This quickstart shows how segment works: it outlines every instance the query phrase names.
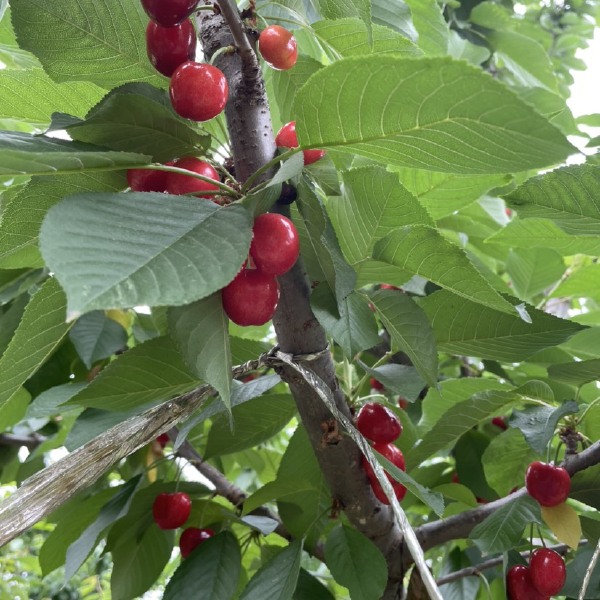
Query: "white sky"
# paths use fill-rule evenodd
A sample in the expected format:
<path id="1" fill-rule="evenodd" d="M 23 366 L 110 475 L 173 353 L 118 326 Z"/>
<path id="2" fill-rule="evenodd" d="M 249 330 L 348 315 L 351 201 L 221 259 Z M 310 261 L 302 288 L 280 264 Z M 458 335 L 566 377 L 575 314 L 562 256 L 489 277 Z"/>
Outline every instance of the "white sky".
<path id="1" fill-rule="evenodd" d="M 571 88 L 572 95 L 568 102 L 568 104 L 575 117 L 577 117 L 588 114 L 600 113 L 600 28 L 596 28 L 595 37 L 591 40 L 588 49 L 577 51 L 577 57 L 583 60 L 588 66 L 587 71 L 573 71 L 574 83 Z"/>

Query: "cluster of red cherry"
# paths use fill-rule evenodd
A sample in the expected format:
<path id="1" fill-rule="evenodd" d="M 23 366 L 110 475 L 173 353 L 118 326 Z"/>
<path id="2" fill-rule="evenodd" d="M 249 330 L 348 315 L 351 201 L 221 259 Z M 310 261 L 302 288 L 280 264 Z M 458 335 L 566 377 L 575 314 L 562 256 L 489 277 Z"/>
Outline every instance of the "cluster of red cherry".
<path id="1" fill-rule="evenodd" d="M 531 555 L 529 565 L 516 565 L 510 568 L 507 574 L 507 588 L 510 600 L 548 600 L 551 596 L 559 593 L 566 581 L 566 568 L 564 560 L 559 554 L 549 548 L 538 548 Z M 532 497 L 543 507 L 553 507 L 564 503 L 569 495 L 571 483 L 570 475 L 565 468 L 536 461 L 528 466 L 525 478 L 527 492 Z"/>
<path id="2" fill-rule="evenodd" d="M 402 434 L 402 425 L 396 416 L 386 407 L 381 404 L 371 402 L 365 404 L 358 413 L 356 420 L 356 426 L 360 433 L 372 443 L 373 448 L 398 468 L 405 471 L 405 461 L 402 451 L 392 443 Z M 362 464 L 374 494 L 378 500 L 384 504 L 389 505 L 390 501 L 385 494 L 381 485 L 377 479 L 374 470 L 363 455 Z M 406 494 L 406 488 L 386 473 L 388 479 L 394 491 L 396 497 L 400 502 Z"/>

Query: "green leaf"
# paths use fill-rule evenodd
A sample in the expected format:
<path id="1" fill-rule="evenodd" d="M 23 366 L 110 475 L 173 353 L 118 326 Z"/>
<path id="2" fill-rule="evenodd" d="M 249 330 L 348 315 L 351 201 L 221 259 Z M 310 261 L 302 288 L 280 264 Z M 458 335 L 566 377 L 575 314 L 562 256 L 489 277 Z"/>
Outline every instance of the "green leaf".
<path id="1" fill-rule="evenodd" d="M 232 410 L 234 429 L 232 433 L 229 420 L 222 414 L 214 420 L 209 433 L 205 453 L 206 458 L 233 453 L 258 445 L 278 433 L 292 419 L 296 411 L 296 406 L 291 396 L 282 394 L 268 394 L 236 406 Z"/>
<path id="2" fill-rule="evenodd" d="M 181 563 L 169 581 L 164 591 L 163 600 L 179 600 L 186 598 L 197 600 L 230 600 L 235 594 L 241 570 L 241 555 L 238 541 L 230 531 L 225 531 L 205 541 L 186 558 Z"/>
<path id="3" fill-rule="evenodd" d="M 229 410 L 231 409 L 231 370 L 232 364 L 228 328 L 228 319 L 223 310 L 220 293 L 217 293 L 187 306 L 171 308 L 169 312 L 169 325 L 170 333 L 178 347 L 190 371 L 200 379 L 213 386 L 219 393 L 222 401 Z"/>
<path id="4" fill-rule="evenodd" d="M 501 186 L 509 182 L 509 176 L 503 175 L 459 175 L 447 173 L 438 173 L 430 171 L 408 168 L 394 168 L 394 172 L 398 174 L 401 182 L 411 193 L 415 195 L 431 216 L 435 220 L 451 215 L 456 211 L 473 203 L 485 193 L 495 187 Z"/>
<path id="5" fill-rule="evenodd" d="M 384 364 L 374 369 L 370 368 L 359 360 L 356 361 L 365 372 L 374 377 L 384 385 L 387 390 L 397 393 L 410 402 L 414 402 L 426 385 L 424 380 L 413 366 L 397 364 Z"/>
<path id="6" fill-rule="evenodd" d="M 507 204 L 518 212 L 519 217 L 523 219 L 538 218 L 550 219 L 566 233 L 574 235 L 589 235 L 600 236 L 600 168 L 589 164 L 564 167 L 528 180 L 505 197 Z"/>
<path id="7" fill-rule="evenodd" d="M 489 419 L 517 400 L 519 396 L 512 392 L 493 391 L 479 392 L 467 400 L 455 404 L 448 409 L 443 415 L 423 437 L 420 442 L 406 455 L 406 463 L 408 472 L 436 452 L 443 450 L 453 444 L 465 433 L 480 423 Z"/>
<path id="8" fill-rule="evenodd" d="M 559 318 L 527 305 L 526 309 L 531 318 L 531 323 L 527 323 L 516 316 L 504 314 L 472 302 L 468 302 L 446 291 L 439 291 L 423 299 L 418 300 L 419 305 L 430 320 L 440 350 L 455 354 L 473 356 L 511 362 L 524 360 L 539 351 L 562 343 L 581 330 L 582 326 L 574 322 Z"/>
<path id="9" fill-rule="evenodd" d="M 501 497 L 506 496 L 517 484 L 522 485 L 527 466 L 536 459 L 536 453 L 530 448 L 522 434 L 518 429 L 510 428 L 492 439 L 482 456 L 482 462 L 487 482 Z M 498 457 L 503 457 L 499 461 Z"/>
<path id="10" fill-rule="evenodd" d="M 541 218 L 528 218 L 524 220 L 513 220 L 504 228 L 494 235 L 484 240 L 490 244 L 496 244 L 518 248 L 547 248 L 555 250 L 563 256 L 570 256 L 576 254 L 587 254 L 593 256 L 600 255 L 600 235 L 576 234 L 570 235 L 549 219 Z"/>
<path id="11" fill-rule="evenodd" d="M 111 548 L 113 567 L 111 578 L 111 592 L 113 600 L 128 600 L 141 596 L 155 583 L 170 559 L 173 547 L 174 532 L 161 530 L 154 522 L 142 531 L 139 538 L 127 538 L 115 546 Z"/>
<path id="12" fill-rule="evenodd" d="M 353 290 L 356 277 L 354 270 L 345 262 L 330 220 L 320 199 L 305 182 L 301 182 L 298 188 L 299 195 L 297 204 L 302 221 L 303 228 L 306 235 L 301 237 L 301 252 L 304 258 L 317 269 L 318 273 L 310 272 L 319 280 L 325 280 L 335 294 L 338 304 Z"/>
<path id="13" fill-rule="evenodd" d="M 12 0 L 11 5 L 13 21 L 20 47 L 36 55 L 50 76 L 56 81 L 88 80 L 109 89 L 126 82 L 143 80 L 162 86 L 164 81 L 156 72 L 147 58 L 144 40 L 144 31 L 148 18 L 139 2 L 112 2 L 108 0 L 80 0 L 75 3 L 69 0 L 56 0 L 50 3 L 39 0 Z"/>
<path id="14" fill-rule="evenodd" d="M 600 291 L 596 283 L 600 280 L 600 263 L 594 263 L 576 270 L 573 272 L 552 292 L 551 297 L 557 298 L 574 297 L 578 298 L 583 297 L 589 297 L 600 301 Z"/>
<path id="15" fill-rule="evenodd" d="M 565 265 L 560 255 L 555 251 L 541 248 L 535 249 L 522 249 L 510 251 L 506 264 L 506 270 L 513 284 L 514 290 L 519 297 L 528 300 L 542 292 L 551 285 L 559 280 L 565 271 Z"/>
<path id="16" fill-rule="evenodd" d="M 61 406 L 72 398 L 83 389 L 86 387 L 87 383 L 76 382 L 72 382 L 52 387 L 46 390 L 37 396 L 35 398 L 27 408 L 26 419 L 32 419 L 50 417 L 59 413 L 62 415 L 70 411 L 77 411 L 77 407 L 72 406 L 66 407 Z"/>
<path id="17" fill-rule="evenodd" d="M 203 154 L 210 142 L 209 136 L 200 134 L 190 126 L 188 121 L 177 116 L 168 102 L 157 102 L 155 98 L 158 91 L 148 84 L 124 85 L 112 91 L 96 106 L 91 110 L 84 121 L 66 129 L 73 139 L 103 146 L 112 150 L 138 152 L 152 156 L 153 160 L 163 162 L 180 156 Z"/>
<path id="18" fill-rule="evenodd" d="M 124 308 L 142 304 L 151 305 L 182 305 L 210 295 L 223 287 L 233 279 L 247 255 L 251 234 L 251 217 L 245 209 L 236 205 L 220 208 L 211 202 L 185 196 L 169 196 L 157 193 L 83 194 L 67 198 L 52 208 L 45 219 L 40 236 L 42 254 L 67 291 L 68 311 L 71 315 L 101 308 Z M 78 261 L 72 260 L 76 248 Z"/>
<path id="19" fill-rule="evenodd" d="M 373 253 L 375 259 L 395 266 L 421 276 L 465 299 L 508 314 L 515 314 L 516 310 L 510 303 L 499 295 L 483 277 L 470 261 L 463 250 L 442 236 L 436 229 L 418 225 L 399 228 L 376 244 Z"/>
<path id="20" fill-rule="evenodd" d="M 434 0 L 405 0 L 406 4 L 410 7 L 413 23 L 418 32 L 418 45 L 429 55 L 447 55 L 449 29 L 442 13 L 440 5 Z"/>
<path id="21" fill-rule="evenodd" d="M 358 56 L 368 54 L 375 54 L 380 55 L 388 53 L 410 56 L 418 56 L 422 54 L 418 47 L 405 37 L 389 28 L 379 25 L 372 25 L 372 45 L 369 39 L 369 33 L 365 23 L 355 18 L 338 18 L 334 20 L 323 20 L 312 25 L 318 39 L 325 41 L 328 46 L 334 49 L 342 56 Z"/>
<path id="22" fill-rule="evenodd" d="M 301 567 L 296 589 L 292 600 L 335 600 L 331 592 L 315 577 L 309 573 Z"/>
<path id="23" fill-rule="evenodd" d="M 407 354 L 423 379 L 434 388 L 437 384 L 438 364 L 437 355 L 437 349 L 431 327 L 425 315 L 412 298 L 398 291 L 386 290 L 379 290 L 370 295 L 370 299 L 374 306 L 379 317 L 392 339 L 392 351 L 401 350 Z"/>
<path id="24" fill-rule="evenodd" d="M 124 169 L 148 164 L 151 157 L 141 154 L 109 151 L 93 145 L 22 133 L 14 132 L 0 131 L 0 151 L 3 157 L 3 161 L 0 167 L 0 176 L 12 176 L 26 174 L 36 175 L 41 174 L 60 174 L 86 171 L 118 169 Z"/>
<path id="25" fill-rule="evenodd" d="M 56 349 L 67 333 L 70 327 L 65 321 L 65 295 L 55 279 L 49 278 L 32 297 L 25 310 L 21 321 L 12 339 L 0 360 L 0 370 L 2 377 L 0 384 L 0 421 L 9 413 L 21 387 L 40 367 Z"/>
<path id="26" fill-rule="evenodd" d="M 244 501 L 243 510 L 243 514 L 248 514 L 257 508 L 273 500 L 284 500 L 288 497 L 296 496 L 301 493 L 309 492 L 315 494 L 319 491 L 313 482 L 305 480 L 287 480 L 283 479 L 270 482 L 264 485 L 251 495 Z"/>
<path id="27" fill-rule="evenodd" d="M 56 177 L 35 177 L 5 206 L 0 223 L 0 268 L 40 267 L 44 264 L 38 249 L 38 237 L 42 222 L 49 208 L 68 195 L 89 191 L 113 192 L 123 189 L 127 186 L 124 174 L 117 172 L 98 172 Z"/>
<path id="28" fill-rule="evenodd" d="M 252 578 L 240 596 L 240 600 L 292 600 L 298 578 L 302 553 L 302 540 L 296 540 L 263 565 Z"/>
<path id="29" fill-rule="evenodd" d="M 39 558 L 40 567 L 44 576 L 65 564 L 67 550 L 72 543 L 76 541 L 87 527 L 95 521 L 99 512 L 119 491 L 119 487 L 113 487 L 101 491 L 83 499 L 78 497 L 61 507 L 58 520 L 54 519 L 56 526 L 48 535 L 40 551 Z"/>
<path id="30" fill-rule="evenodd" d="M 593 359 L 584 361 L 562 364 L 553 365 L 548 368 L 548 375 L 555 380 L 572 385 L 579 386 L 592 381 L 600 380 L 600 359 Z"/>
<path id="31" fill-rule="evenodd" d="M 525 527 L 532 523 L 542 524 L 539 503 L 529 496 L 521 496 L 508 504 L 498 509 L 473 529 L 469 537 L 484 554 L 491 554 L 505 551 L 518 546 L 523 534 Z"/>
<path id="32" fill-rule="evenodd" d="M 330 289 L 325 283 L 320 283 L 311 294 L 311 305 L 316 318 L 325 330 L 342 349 L 345 355 L 349 358 L 355 356 L 358 352 L 371 348 L 379 343 L 377 323 L 366 299 L 358 293 L 353 292 L 340 302 L 336 303 L 335 298 Z"/>
<path id="33" fill-rule="evenodd" d="M 69 332 L 69 336 L 84 364 L 90 369 L 94 363 L 109 356 L 126 347 L 128 337 L 127 332 L 120 324 L 109 318 L 101 311 L 94 311 L 79 318 Z"/>
<path id="34" fill-rule="evenodd" d="M 399 32 L 408 39 L 416 43 L 419 36 L 413 24 L 410 8 L 402 1 L 392 5 L 388 0 L 372 0 L 372 18 L 373 22 L 392 29 Z"/>
<path id="35" fill-rule="evenodd" d="M 0 71 L 0 119 L 12 119 L 42 127 L 50 123 L 52 114 L 56 112 L 63 112 L 82 117 L 102 96 L 103 90 L 93 84 L 81 82 L 59 84 L 52 81 L 42 69 L 22 70 L 4 70 Z"/>
<path id="36" fill-rule="evenodd" d="M 597 464 L 575 474 L 571 479 L 571 489 L 569 497 L 594 508 L 600 511 L 600 465 Z"/>
<path id="37" fill-rule="evenodd" d="M 327 204 L 327 210 L 331 218 L 339 240 L 342 251 L 352 266 L 371 256 L 375 243 L 389 234 L 394 230 L 405 225 L 433 225 L 433 221 L 414 196 L 399 183 L 397 175 L 390 173 L 379 167 L 356 169 L 343 173 L 343 197 L 330 199 Z"/>
<path id="38" fill-rule="evenodd" d="M 379 600 L 386 587 L 388 572 L 386 561 L 380 551 L 371 540 L 357 530 L 346 525 L 341 525 L 332 530 L 327 537 L 324 549 L 326 563 L 333 576 L 338 583 L 348 588 L 352 600 Z"/>
<path id="39" fill-rule="evenodd" d="M 557 408 L 546 406 L 539 406 L 529 407 L 522 411 L 515 411 L 511 416 L 509 423 L 511 427 L 516 427 L 521 431 L 530 447 L 539 454 L 545 454 L 548 444 L 553 437 L 559 420 L 566 415 L 575 414 L 579 411 L 579 406 L 575 401 L 570 401 Z"/>
<path id="40" fill-rule="evenodd" d="M 472 174 L 503 173 L 542 167 L 564 160 L 573 150 L 561 133 L 504 86 L 478 69 L 463 62 L 445 58 L 405 59 L 393 56 L 379 56 L 342 59 L 318 71 L 298 93 L 295 103 L 298 138 L 302 147 L 319 148 L 335 147 L 389 164 L 444 172 Z"/>
<path id="41" fill-rule="evenodd" d="M 356 17 L 364 23 L 370 34 L 371 26 L 371 0 L 313 0 L 316 8 L 324 18 L 333 20 L 342 19 L 346 17 Z"/>
<path id="42" fill-rule="evenodd" d="M 100 535 L 105 529 L 128 512 L 133 496 L 142 476 L 138 475 L 125 483 L 100 511 L 97 518 L 83 531 L 79 538 L 70 544 L 66 552 L 65 567 L 65 582 L 69 581 L 85 561 L 95 546 Z"/>
<path id="43" fill-rule="evenodd" d="M 553 92 L 557 91 L 558 85 L 554 67 L 546 50 L 539 42 L 525 35 L 507 31 L 495 31 L 488 35 L 488 39 L 494 48 L 496 58 L 500 60 L 500 65 L 506 67 L 513 76 L 515 84 L 525 87 L 541 87 Z"/>
<path id="44" fill-rule="evenodd" d="M 198 386 L 200 382 L 190 374 L 173 342 L 168 337 L 159 337 L 139 345 L 128 351 L 113 361 L 83 390 L 68 403 L 112 411 L 126 411 L 153 402 L 158 402 L 186 392 Z"/>

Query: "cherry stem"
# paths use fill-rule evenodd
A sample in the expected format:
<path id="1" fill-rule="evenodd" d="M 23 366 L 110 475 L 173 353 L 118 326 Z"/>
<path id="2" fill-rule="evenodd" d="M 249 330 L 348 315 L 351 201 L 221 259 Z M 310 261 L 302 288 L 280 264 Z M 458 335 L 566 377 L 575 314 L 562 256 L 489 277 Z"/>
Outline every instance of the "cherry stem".
<path id="1" fill-rule="evenodd" d="M 214 65 L 214 61 L 220 56 L 222 55 L 231 54 L 235 53 L 236 49 L 236 47 L 232 45 L 228 46 L 225 46 L 218 49 L 211 57 L 209 61 L 209 64 Z"/>
<path id="2" fill-rule="evenodd" d="M 236 4 L 230 0 L 217 0 L 216 3 L 231 32 L 233 38 L 243 62 L 247 64 L 257 60 L 255 53 L 245 32 L 245 28 Z"/>
<path id="3" fill-rule="evenodd" d="M 228 195 L 233 197 L 240 198 L 241 196 L 238 192 L 231 187 L 221 182 L 188 170 L 172 166 L 157 164 L 152 164 L 142 168 L 150 170 L 154 170 L 170 172 L 184 175 L 198 179 L 216 186 L 221 190 L 224 195 Z"/>

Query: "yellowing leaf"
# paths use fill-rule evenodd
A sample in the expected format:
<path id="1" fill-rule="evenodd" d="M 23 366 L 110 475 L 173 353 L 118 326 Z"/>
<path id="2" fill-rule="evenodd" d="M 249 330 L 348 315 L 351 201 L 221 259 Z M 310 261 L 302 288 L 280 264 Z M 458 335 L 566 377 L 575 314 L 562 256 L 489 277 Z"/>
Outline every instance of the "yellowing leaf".
<path id="1" fill-rule="evenodd" d="M 582 536 L 581 523 L 578 515 L 572 507 L 565 503 L 552 507 L 541 507 L 541 511 L 543 519 L 554 534 L 558 541 L 566 544 L 571 548 L 576 549 Z"/>
<path id="2" fill-rule="evenodd" d="M 157 470 L 156 466 L 152 466 L 158 458 L 162 457 L 162 452 L 159 447 L 157 443 L 153 441 L 152 443 L 148 445 L 145 460 L 146 465 L 147 469 L 147 478 L 150 483 L 155 483 L 157 479 Z"/>
<path id="3" fill-rule="evenodd" d="M 133 321 L 133 315 L 128 311 L 115 309 L 111 309 L 106 311 L 106 316 L 119 324 L 127 331 L 131 325 Z"/>

